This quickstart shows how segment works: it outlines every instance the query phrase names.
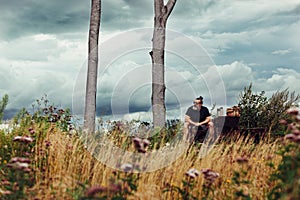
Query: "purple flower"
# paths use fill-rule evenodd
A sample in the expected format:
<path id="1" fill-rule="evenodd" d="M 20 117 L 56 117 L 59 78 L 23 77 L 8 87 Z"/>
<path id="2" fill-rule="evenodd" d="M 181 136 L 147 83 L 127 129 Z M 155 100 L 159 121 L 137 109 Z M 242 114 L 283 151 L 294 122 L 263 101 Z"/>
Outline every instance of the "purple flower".
<path id="1" fill-rule="evenodd" d="M 294 108 L 289 108 L 287 111 L 288 114 L 296 116 L 299 114 L 299 110 L 297 108 L 293 107 Z"/>
<path id="2" fill-rule="evenodd" d="M 137 137 L 134 137 L 132 140 L 134 144 L 136 150 L 141 153 L 146 153 L 146 150 L 149 145 L 150 145 L 150 141 L 146 139 L 142 139 Z"/>
<path id="3" fill-rule="evenodd" d="M 287 125 L 287 121 L 283 119 L 282 119 L 278 122 L 283 125 Z"/>
<path id="4" fill-rule="evenodd" d="M 49 141 L 45 141 L 45 146 L 47 147 L 51 146 L 51 142 Z"/>
<path id="5" fill-rule="evenodd" d="M 187 176 L 191 178 L 195 178 L 199 176 L 200 172 L 196 169 L 192 168 L 188 170 L 185 174 Z"/>
<path id="6" fill-rule="evenodd" d="M 16 162 L 14 163 L 9 163 L 8 162 L 7 167 L 19 170 L 21 170 L 25 169 L 29 167 L 29 164 L 27 163 Z"/>
<path id="7" fill-rule="evenodd" d="M 122 190 L 122 185 L 119 183 L 115 184 L 111 184 L 109 187 L 109 190 L 114 192 L 118 192 Z"/>
<path id="8" fill-rule="evenodd" d="M 62 109 L 60 109 L 57 111 L 61 114 L 64 114 L 66 112 Z"/>
<path id="9" fill-rule="evenodd" d="M 88 197 L 92 197 L 96 195 L 98 193 L 103 192 L 107 190 L 106 187 L 100 186 L 94 186 L 90 188 L 89 188 L 86 193 L 86 194 Z"/>
<path id="10" fill-rule="evenodd" d="M 1 181 L 1 185 L 5 185 L 3 186 L 7 185 L 11 185 L 11 182 L 7 181 L 9 180 L 4 179 Z"/>
<path id="11" fill-rule="evenodd" d="M 29 134 L 34 134 L 35 132 L 33 128 L 29 128 L 28 131 L 31 133 Z"/>
<path id="12" fill-rule="evenodd" d="M 295 137 L 293 141 L 297 143 L 300 143 L 300 135 L 299 135 L 295 136 Z"/>
<path id="13" fill-rule="evenodd" d="M 235 160 L 239 163 L 247 163 L 249 161 L 248 158 L 244 157 L 240 157 Z"/>
<path id="14" fill-rule="evenodd" d="M 209 182 L 211 184 L 220 176 L 219 173 L 215 172 L 210 169 L 202 169 L 201 171 L 204 176 L 205 180 Z"/>
<path id="15" fill-rule="evenodd" d="M 285 139 L 292 140 L 294 140 L 295 136 L 294 134 L 287 134 L 286 136 L 285 134 Z"/>
<path id="16" fill-rule="evenodd" d="M 142 142 L 142 141 L 143 140 L 137 137 L 134 137 L 136 138 L 132 138 L 134 139 L 132 140 L 136 149 L 143 147 L 141 146 Z"/>
<path id="17" fill-rule="evenodd" d="M 298 129 L 294 129 L 293 132 L 294 135 L 300 135 L 300 130 Z"/>
<path id="18" fill-rule="evenodd" d="M 127 172 L 134 170 L 133 169 L 133 165 L 132 164 L 124 163 L 126 164 L 122 164 L 120 168 L 122 171 Z"/>
<path id="19" fill-rule="evenodd" d="M 31 163 L 31 160 L 29 158 L 19 157 L 15 157 L 11 159 L 10 162 L 13 163 L 18 163 L 16 162 L 23 163 L 29 163 L 27 164 Z"/>
<path id="20" fill-rule="evenodd" d="M 35 140 L 31 137 L 27 136 L 18 136 L 14 137 L 13 141 L 17 141 L 26 143 L 30 143 L 34 141 Z"/>

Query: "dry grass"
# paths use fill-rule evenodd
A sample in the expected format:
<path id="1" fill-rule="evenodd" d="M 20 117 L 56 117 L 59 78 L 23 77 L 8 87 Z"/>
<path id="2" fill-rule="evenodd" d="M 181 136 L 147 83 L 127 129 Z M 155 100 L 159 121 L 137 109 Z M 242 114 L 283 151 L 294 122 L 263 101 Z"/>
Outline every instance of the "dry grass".
<path id="1" fill-rule="evenodd" d="M 242 189 L 254 199 L 266 199 L 266 195 L 271 186 L 268 180 L 273 170 L 267 165 L 270 161 L 277 166 L 281 159 L 275 154 L 279 143 L 263 141 L 259 144 L 255 144 L 248 138 L 247 142 L 242 138 L 238 138 L 230 142 L 220 142 L 214 146 L 211 152 L 203 158 L 199 157 L 199 147 L 193 146 L 188 153 L 184 152 L 181 156 L 176 155 L 176 161 L 164 168 L 151 172 L 141 173 L 138 182 L 138 191 L 130 198 L 135 199 L 180 199 L 179 194 L 174 192 L 162 193 L 167 184 L 181 186 L 182 182 L 185 178 L 185 172 L 191 168 L 195 168 L 199 170 L 209 168 L 219 173 L 220 176 L 214 184 L 214 192 L 209 195 L 213 199 L 233 199 L 235 191 Z M 51 145 L 47 151 L 47 165 L 44 171 L 39 172 L 41 177 L 33 189 L 38 199 L 72 199 L 72 197 L 67 191 L 75 188 L 80 183 L 88 182 L 90 186 L 95 185 L 100 185 L 107 186 L 114 170 L 106 166 L 93 157 L 90 152 L 92 148 L 87 151 L 81 141 L 76 137 L 72 137 L 52 127 L 48 131 L 45 140 L 51 141 Z M 244 178 L 251 183 L 238 185 L 232 182 L 233 172 L 242 170 L 248 171 Z M 192 193 L 200 199 L 203 195 L 202 186 L 204 182 L 204 178 L 201 174 L 197 179 L 197 184 Z M 244 164 L 236 163 L 236 159 L 241 157 L 247 158 L 249 161 Z M 166 157 L 155 158 L 155 162 L 164 162 L 167 158 Z M 120 145 L 129 140 L 125 137 L 118 141 Z M 45 148 L 42 141 L 38 148 Z M 98 156 L 108 156 L 107 154 L 103 155 L 98 152 Z"/>

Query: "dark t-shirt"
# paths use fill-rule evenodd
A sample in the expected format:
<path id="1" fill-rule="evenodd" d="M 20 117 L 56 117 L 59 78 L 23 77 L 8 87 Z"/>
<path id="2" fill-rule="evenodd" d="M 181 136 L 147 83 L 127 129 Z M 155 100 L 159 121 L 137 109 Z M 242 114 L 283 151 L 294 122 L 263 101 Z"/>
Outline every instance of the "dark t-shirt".
<path id="1" fill-rule="evenodd" d="M 190 106 L 192 107 L 189 107 L 186 113 L 186 115 L 190 117 L 192 121 L 197 122 L 201 122 L 205 120 L 206 118 L 210 116 L 210 114 L 208 108 L 204 106 L 201 106 L 200 112 L 195 106 Z"/>

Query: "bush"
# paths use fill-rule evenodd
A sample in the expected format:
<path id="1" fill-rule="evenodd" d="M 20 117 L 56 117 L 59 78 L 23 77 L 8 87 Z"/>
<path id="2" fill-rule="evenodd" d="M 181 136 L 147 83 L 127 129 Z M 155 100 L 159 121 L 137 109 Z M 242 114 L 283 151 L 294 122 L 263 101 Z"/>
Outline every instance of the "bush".
<path id="1" fill-rule="evenodd" d="M 268 104 L 267 97 L 264 96 L 265 92 L 263 91 L 258 94 L 254 94 L 252 91 L 252 84 L 250 84 L 249 87 L 245 87 L 243 93 L 240 94 L 239 101 L 238 105 L 241 110 L 241 115 L 240 119 L 239 124 L 241 128 L 250 128 L 259 127 L 263 125 L 264 124 L 262 120 L 263 116 L 263 111 L 267 104 Z"/>
<path id="2" fill-rule="evenodd" d="M 32 121 L 36 123 L 40 123 L 45 122 L 49 124 L 50 123 L 54 123 L 63 131 L 67 131 L 73 128 L 71 112 L 69 108 L 64 109 L 49 103 L 49 100 L 47 99 L 47 95 L 46 95 L 40 99 L 37 99 L 32 105 L 33 109 L 33 113 L 31 114 L 24 108 L 22 108 L 19 112 L 14 118 L 14 123 L 23 126 L 29 125 Z"/>
<path id="3" fill-rule="evenodd" d="M 296 109 L 289 109 L 287 114 L 291 115 L 290 123 L 284 120 L 281 121 L 287 128 L 286 134 L 282 146 L 278 152 L 282 159 L 282 161 L 279 165 L 276 171 L 271 176 L 270 180 L 275 183 L 275 185 L 270 192 L 267 199 L 300 199 L 300 169 L 299 171 L 300 165 L 300 112 Z"/>
<path id="4" fill-rule="evenodd" d="M 272 131 L 273 135 L 276 135 L 283 132 L 284 128 L 281 124 L 278 123 L 280 119 L 286 119 L 287 115 L 285 111 L 291 107 L 296 106 L 300 98 L 300 95 L 296 95 L 294 91 L 291 93 L 286 89 L 282 91 L 278 91 L 272 95 L 269 99 L 265 96 L 264 90 L 257 94 L 254 94 L 252 90 L 252 83 L 247 87 L 245 87 L 243 93 L 240 94 L 238 106 L 240 107 L 241 111 L 241 115 L 239 124 L 241 128 L 246 128 L 246 129 L 258 127 L 267 129 L 269 133 Z"/>
<path id="5" fill-rule="evenodd" d="M 8 101 L 8 96 L 9 95 L 5 94 L 2 99 L 2 101 L 0 101 L 0 123 L 1 123 L 4 116 L 4 109 L 6 108 Z"/>

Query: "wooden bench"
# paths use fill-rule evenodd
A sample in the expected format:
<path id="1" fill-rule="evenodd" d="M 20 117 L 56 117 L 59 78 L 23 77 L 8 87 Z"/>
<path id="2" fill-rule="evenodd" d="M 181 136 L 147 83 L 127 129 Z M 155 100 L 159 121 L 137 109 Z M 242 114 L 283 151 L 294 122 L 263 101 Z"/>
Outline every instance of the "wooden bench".
<path id="1" fill-rule="evenodd" d="M 262 127 L 246 128 L 241 128 L 239 127 L 239 123 L 240 117 L 236 116 L 220 116 L 218 117 L 213 119 L 214 127 L 215 127 L 215 131 L 222 134 L 223 136 L 226 135 L 234 133 L 239 133 L 245 135 L 249 135 L 254 138 L 254 142 L 258 143 L 260 139 L 265 136 L 265 134 L 267 131 L 267 129 Z"/>
<path id="2" fill-rule="evenodd" d="M 216 131 L 224 133 L 227 133 L 235 130 L 239 130 L 239 121 L 240 117 L 236 116 L 218 116 L 218 117 L 213 119 L 213 121 Z"/>

